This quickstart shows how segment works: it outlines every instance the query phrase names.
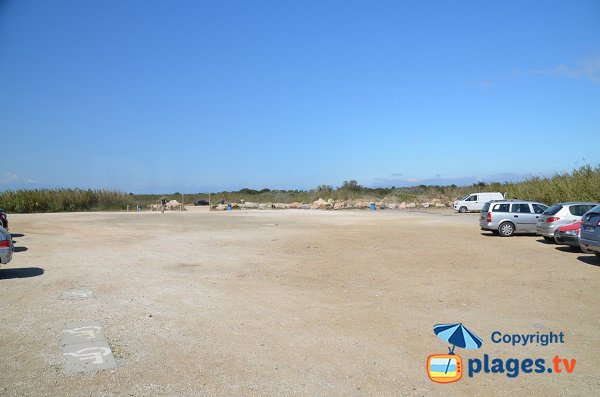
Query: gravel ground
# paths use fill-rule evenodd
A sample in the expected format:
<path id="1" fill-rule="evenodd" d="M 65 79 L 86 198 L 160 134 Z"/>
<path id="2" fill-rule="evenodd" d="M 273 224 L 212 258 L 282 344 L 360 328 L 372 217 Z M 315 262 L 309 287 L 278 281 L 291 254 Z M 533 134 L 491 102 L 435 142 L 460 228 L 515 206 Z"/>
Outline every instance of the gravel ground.
<path id="1" fill-rule="evenodd" d="M 410 212 L 390 211 L 307 211 L 299 210 L 212 212 L 199 210 L 176 213 L 88 213 L 9 215 L 17 250 L 11 263 L 0 271 L 0 396 L 43 395 L 60 396 L 333 395 L 340 396 L 401 395 L 596 395 L 600 389 L 600 309 L 596 302 L 600 285 L 600 261 L 595 257 L 544 243 L 537 236 L 498 237 L 479 231 L 476 214 L 454 214 L 449 211 Z M 429 354 L 446 353 L 448 344 L 434 336 L 433 324 L 462 322 L 483 339 L 481 350 L 456 349 L 466 362 L 470 358 L 552 358 L 556 355 L 577 360 L 573 373 L 522 374 L 512 379 L 503 374 L 480 373 L 446 386 L 430 382 L 424 367 Z M 69 323 L 99 323 L 118 365 L 115 369 L 79 374 L 65 372 L 60 334 Z M 505 333 L 564 332 L 564 344 L 516 346 L 491 343 L 490 336 L 495 330 Z M 84 299 L 62 299 L 66 290 L 91 290 L 95 297 Z"/>

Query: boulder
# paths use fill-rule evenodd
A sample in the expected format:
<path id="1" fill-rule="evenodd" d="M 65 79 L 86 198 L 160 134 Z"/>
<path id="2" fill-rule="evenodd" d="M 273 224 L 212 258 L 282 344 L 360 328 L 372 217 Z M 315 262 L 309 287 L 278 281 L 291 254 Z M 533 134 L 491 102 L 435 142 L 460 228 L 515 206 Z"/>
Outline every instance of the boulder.
<path id="1" fill-rule="evenodd" d="M 425 208 L 429 208 L 431 205 L 431 203 L 429 202 L 423 202 L 425 203 L 421 203 L 421 207 Z"/>
<path id="2" fill-rule="evenodd" d="M 338 202 L 334 204 L 333 207 L 334 210 L 339 210 L 343 209 L 347 207 L 347 203 L 343 202 Z"/>
<path id="3" fill-rule="evenodd" d="M 441 202 L 441 200 L 436 198 L 435 198 L 431 200 L 431 204 L 434 205 Z"/>
<path id="4" fill-rule="evenodd" d="M 302 207 L 302 203 L 296 202 L 292 202 L 294 203 L 291 203 L 289 208 L 291 208 L 298 209 Z"/>
<path id="5" fill-rule="evenodd" d="M 223 211 L 227 209 L 227 205 L 225 204 L 218 204 L 218 205 L 214 207 L 214 209 L 219 211 Z"/>
<path id="6" fill-rule="evenodd" d="M 445 204 L 441 203 L 437 202 L 439 203 L 435 203 L 435 207 L 438 208 L 445 208 L 446 206 Z"/>
<path id="7" fill-rule="evenodd" d="M 325 209 L 328 202 L 324 200 L 321 198 L 317 199 L 319 200 L 314 201 L 312 205 L 309 207 L 312 209 Z"/>
<path id="8" fill-rule="evenodd" d="M 413 202 L 406 204 L 406 208 L 415 208 L 416 206 L 417 205 Z"/>
<path id="9" fill-rule="evenodd" d="M 408 207 L 407 206 L 406 202 L 400 202 L 402 203 L 398 204 L 398 208 L 400 209 L 404 209 Z"/>
<path id="10" fill-rule="evenodd" d="M 243 204 L 243 208 L 248 209 L 255 209 L 259 208 L 259 204 L 257 203 L 250 202 L 246 202 Z"/>
<path id="11" fill-rule="evenodd" d="M 290 204 L 284 203 L 275 203 L 274 205 L 276 209 L 286 209 L 291 208 Z"/>
<path id="12" fill-rule="evenodd" d="M 300 208 L 303 209 L 311 209 L 311 204 L 303 204 L 305 203 L 301 204 Z"/>
<path id="13" fill-rule="evenodd" d="M 369 208 L 371 203 L 372 202 L 365 201 L 357 201 L 356 204 L 355 208 L 362 208 L 360 209 Z"/>
<path id="14" fill-rule="evenodd" d="M 398 208 L 398 204 L 394 203 L 387 203 L 385 204 L 386 208 L 392 209 L 396 209 Z"/>

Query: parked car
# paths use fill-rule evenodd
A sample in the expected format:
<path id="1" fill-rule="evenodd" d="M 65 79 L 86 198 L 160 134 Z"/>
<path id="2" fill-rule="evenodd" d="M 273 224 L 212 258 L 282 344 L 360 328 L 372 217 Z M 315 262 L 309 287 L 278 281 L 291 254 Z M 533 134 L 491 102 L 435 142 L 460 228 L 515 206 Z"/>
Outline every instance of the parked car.
<path id="1" fill-rule="evenodd" d="M 8 221 L 6 212 L 1 208 L 0 209 L 0 226 L 7 230 L 8 230 Z"/>
<path id="2" fill-rule="evenodd" d="M 582 216 L 581 223 L 581 229 L 579 239 L 580 248 L 585 253 L 593 253 L 600 258 L 600 205 L 598 205 Z"/>
<path id="3" fill-rule="evenodd" d="M 198 200 L 194 202 L 194 206 L 208 206 L 209 204 L 209 202 L 205 200 Z"/>
<path id="4" fill-rule="evenodd" d="M 575 248 L 580 249 L 579 237 L 581 226 L 581 221 L 578 221 L 567 225 L 560 226 L 555 230 L 554 239 L 557 244 L 564 245 L 568 245 Z"/>
<path id="5" fill-rule="evenodd" d="M 518 233 L 535 233 L 537 221 L 539 217 L 548 207 L 547 205 L 537 202 L 521 200 L 495 200 L 484 204 L 480 217 L 480 226 L 482 230 L 487 230 L 504 237 L 508 237 Z"/>
<path id="6" fill-rule="evenodd" d="M 10 262 L 12 258 L 13 248 L 12 237 L 10 233 L 4 228 L 0 226 L 0 264 L 6 264 Z"/>
<path id="7" fill-rule="evenodd" d="M 453 206 L 458 212 L 463 213 L 470 211 L 481 211 L 485 203 L 494 200 L 500 200 L 504 199 L 504 194 L 497 192 L 483 192 L 481 193 L 476 193 L 470 194 L 454 202 Z"/>
<path id="8" fill-rule="evenodd" d="M 539 217 L 536 227 L 536 233 L 542 236 L 547 241 L 554 241 L 554 236 L 556 229 L 560 226 L 566 225 L 580 220 L 583 214 L 587 212 L 597 205 L 599 203 L 583 202 L 566 202 L 552 205 Z"/>

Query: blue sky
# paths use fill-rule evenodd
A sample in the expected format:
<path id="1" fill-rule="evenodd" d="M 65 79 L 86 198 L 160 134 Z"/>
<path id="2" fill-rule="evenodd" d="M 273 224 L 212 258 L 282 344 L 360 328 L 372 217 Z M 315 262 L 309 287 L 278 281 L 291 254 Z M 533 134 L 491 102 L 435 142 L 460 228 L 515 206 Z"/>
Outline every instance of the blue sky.
<path id="1" fill-rule="evenodd" d="M 416 1 L 56 1 L 0 0 L 0 125 L 3 165 L 0 171 L 0 188 L 57 186 L 107 188 L 136 192 L 193 192 L 242 188 L 310 188 L 320 184 L 338 185 L 350 178 L 369 186 L 399 186 L 430 181 L 448 183 L 481 179 L 507 179 L 566 171 L 583 164 L 600 163 L 600 1 L 476 1 L 470 2 Z"/>

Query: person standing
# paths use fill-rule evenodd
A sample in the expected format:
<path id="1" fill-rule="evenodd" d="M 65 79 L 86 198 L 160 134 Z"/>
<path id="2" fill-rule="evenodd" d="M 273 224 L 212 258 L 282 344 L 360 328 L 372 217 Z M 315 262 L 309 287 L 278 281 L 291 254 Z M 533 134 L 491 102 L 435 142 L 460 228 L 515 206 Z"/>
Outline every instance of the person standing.
<path id="1" fill-rule="evenodd" d="M 163 197 L 161 200 L 161 213 L 165 213 L 164 212 L 166 208 L 166 199 Z"/>

